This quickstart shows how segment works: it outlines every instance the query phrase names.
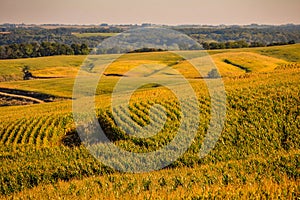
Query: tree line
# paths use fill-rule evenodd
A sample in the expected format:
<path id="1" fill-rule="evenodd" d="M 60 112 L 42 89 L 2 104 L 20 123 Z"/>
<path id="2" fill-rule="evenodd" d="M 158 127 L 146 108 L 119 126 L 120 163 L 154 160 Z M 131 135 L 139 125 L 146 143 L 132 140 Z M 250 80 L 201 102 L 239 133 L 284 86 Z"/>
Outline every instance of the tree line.
<path id="1" fill-rule="evenodd" d="M 61 28 L 45 29 L 37 26 L 29 27 L 20 27 L 5 25 L 0 25 L 0 59 L 25 58 L 58 55 L 75 55 L 88 54 L 91 48 L 96 47 L 105 40 L 108 36 L 75 37 L 74 32 L 83 33 L 106 32 L 121 32 L 130 29 L 138 28 L 139 26 L 133 25 L 121 28 L 112 26 L 106 27 L 84 28 Z M 287 25 L 279 26 L 257 25 L 251 25 L 247 26 L 230 26 L 226 27 L 218 26 L 213 27 L 185 26 L 168 27 L 186 34 L 194 39 L 203 46 L 204 49 L 226 49 L 233 48 L 260 47 L 280 45 L 291 44 L 300 42 L 300 25 Z M 102 53 L 121 53 L 117 46 L 115 49 L 104 49 Z M 190 49 L 183 45 L 177 40 L 178 49 Z M 167 46 L 176 45 L 162 40 Z M 147 35 L 147 39 L 156 38 L 156 36 Z M 128 47 L 128 51 L 124 52 L 134 51 L 134 48 Z"/>
<path id="2" fill-rule="evenodd" d="M 286 42 L 276 42 L 267 44 L 265 43 L 259 42 L 255 42 L 247 43 L 246 41 L 242 40 L 238 41 L 226 42 L 203 42 L 201 43 L 204 49 L 208 50 L 217 49 L 229 49 L 240 48 L 257 47 L 276 46 L 284 45 L 295 44 L 295 41 L 293 40 Z"/>
<path id="3" fill-rule="evenodd" d="M 280 26 L 260 25 L 250 25 L 248 26 L 230 26 L 224 27 L 220 26 L 208 27 L 191 26 L 183 27 L 180 26 L 166 27 L 183 33 L 191 37 L 200 43 L 206 42 L 211 43 L 211 42 L 222 43 L 237 41 L 244 41 L 253 46 L 258 46 L 278 43 L 287 43 L 292 40 L 299 44 L 300 40 L 300 25 L 284 25 Z M 78 27 L 76 28 L 59 28 L 47 29 L 35 26 L 33 27 L 16 27 L 5 25 L 0 25 L 0 32 L 7 32 L 10 34 L 0 34 L 0 45 L 4 45 L 28 43 L 32 43 L 36 42 L 41 44 L 43 42 L 52 42 L 65 44 L 69 45 L 74 44 L 86 44 L 91 48 L 95 47 L 108 37 L 103 36 L 77 37 L 71 33 L 97 33 L 122 32 L 129 29 L 139 28 L 139 26 L 133 25 L 128 25 L 127 28 L 123 28 L 111 26 L 107 27 L 83 28 Z"/>
<path id="4" fill-rule="evenodd" d="M 41 44 L 37 43 L 33 43 L 25 44 L 27 43 L 17 44 L 13 44 L 0 46 L 0 59 L 7 59 L 26 58 L 41 57 L 45 56 L 64 55 L 86 55 L 90 53 L 91 49 L 85 44 L 74 44 L 70 45 L 57 43 L 47 42 L 42 42 Z"/>
<path id="5" fill-rule="evenodd" d="M 296 43 L 300 42 L 300 25 L 284 25 L 280 26 L 262 25 L 252 26 L 247 27 L 243 26 L 218 27 L 210 27 L 206 28 L 202 27 L 174 27 L 173 29 L 186 34 L 196 40 L 200 43 L 205 42 L 211 42 L 224 43 L 234 41 L 244 41 L 251 45 L 251 43 L 255 44 L 255 43 L 264 45 L 286 43 L 290 41 L 295 41 Z"/>
<path id="6" fill-rule="evenodd" d="M 27 43 L 17 44 L 13 44 L 0 46 L 0 59 L 8 59 L 27 58 L 42 57 L 46 56 L 65 55 L 88 55 L 91 51 L 87 44 L 72 44 L 70 45 L 51 42 L 42 42 L 41 44 L 37 43 L 33 43 L 25 44 Z M 204 42 L 201 43 L 204 49 L 208 50 L 217 49 L 229 49 L 238 48 L 257 47 L 274 46 L 291 44 L 295 44 L 295 41 L 284 42 L 278 43 L 265 44 L 256 42 L 250 44 L 244 41 L 234 41 L 232 42 L 210 42 L 212 43 Z M 130 51 L 129 50 L 126 52 L 133 53 L 145 52 L 158 51 L 163 51 L 163 49 L 153 49 L 146 48 Z M 106 53 L 120 53 L 119 50 L 112 49 L 112 50 L 105 52 Z M 105 53 L 101 52 L 99 53 Z"/>
<path id="7" fill-rule="evenodd" d="M 113 28 L 106 29 L 102 28 L 89 28 L 85 29 L 81 28 L 67 28 L 45 29 L 36 27 L 26 28 L 0 27 L 0 32 L 7 32 L 10 34 L 0 34 L 0 45 L 20 44 L 25 43 L 36 43 L 49 42 L 67 44 L 69 45 L 74 44 L 86 44 L 90 47 L 95 47 L 102 41 L 108 37 L 106 36 L 93 36 L 86 38 L 80 38 L 73 35 L 72 33 L 92 33 L 99 32 L 103 33 L 112 32 L 121 32 L 121 29 Z"/>

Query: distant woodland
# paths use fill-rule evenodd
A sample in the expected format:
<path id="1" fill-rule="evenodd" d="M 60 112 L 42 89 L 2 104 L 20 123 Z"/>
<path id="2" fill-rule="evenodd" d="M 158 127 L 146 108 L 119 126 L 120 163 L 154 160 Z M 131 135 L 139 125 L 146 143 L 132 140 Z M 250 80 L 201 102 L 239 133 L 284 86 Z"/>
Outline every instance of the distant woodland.
<path id="1" fill-rule="evenodd" d="M 50 28 L 34 25 L 30 26 L 9 24 L 2 24 L 0 27 L 0 59 L 11 59 L 59 55 L 87 55 L 94 47 L 110 36 L 102 35 L 93 35 L 86 37 L 78 37 L 73 33 L 120 33 L 129 29 L 136 28 L 145 26 L 130 25 L 108 26 L 110 25 L 87 27 L 77 26 L 63 27 L 58 25 L 54 25 Z M 253 24 L 244 26 L 191 26 L 163 26 L 186 34 L 202 45 L 204 49 L 227 49 L 234 48 L 259 47 L 292 44 L 300 42 L 300 25 L 284 25 L 280 26 L 260 25 Z M 112 51 L 109 53 L 117 53 Z M 149 23 L 147 26 L 151 26 Z"/>

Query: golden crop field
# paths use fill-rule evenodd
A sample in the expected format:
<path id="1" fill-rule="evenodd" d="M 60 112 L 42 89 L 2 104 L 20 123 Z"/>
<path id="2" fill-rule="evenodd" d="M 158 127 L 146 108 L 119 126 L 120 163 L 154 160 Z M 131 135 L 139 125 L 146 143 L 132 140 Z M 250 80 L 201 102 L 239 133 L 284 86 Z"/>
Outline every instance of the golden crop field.
<path id="1" fill-rule="evenodd" d="M 134 92 L 127 107 L 131 113 L 125 113 L 125 107 L 111 108 L 111 94 L 117 81 L 130 69 L 145 63 L 152 65 L 162 64 L 177 71 L 184 76 L 195 91 L 200 112 L 197 134 L 188 150 L 169 166 L 157 171 L 142 173 L 122 173 L 101 163 L 94 158 L 81 142 L 76 132 L 72 111 L 72 95 L 75 78 L 85 58 L 84 56 L 60 56 L 40 58 L 9 60 L 0 60 L 0 88 L 10 91 L 24 91 L 55 96 L 61 100 L 36 104 L 26 102 L 22 105 L 0 106 L 0 198 L 33 199 L 126 199 L 130 198 L 143 199 L 298 199 L 300 195 L 300 44 L 286 46 L 244 49 L 207 51 L 219 70 L 226 90 L 226 121 L 221 135 L 212 151 L 205 158 L 199 158 L 199 152 L 210 122 L 211 101 L 205 81 L 205 75 L 200 76 L 190 64 L 173 53 L 166 52 L 134 53 L 121 56 L 107 68 L 96 89 L 95 101 L 97 118 L 108 137 L 115 145 L 127 151 L 142 153 L 151 152 L 161 148 L 170 143 L 176 136 L 176 132 L 183 117 L 178 100 L 168 88 L 154 84 L 145 85 Z M 135 123 L 146 127 L 152 118 L 157 119 L 158 123 L 165 122 L 163 128 L 154 136 L 147 138 L 138 138 L 128 135 L 124 129 L 120 129 L 117 123 L 131 119 L 132 124 L 123 124 L 126 130 L 134 131 Z M 27 65 L 34 76 L 41 77 L 50 77 L 46 79 L 22 80 L 22 69 Z M 165 121 L 160 116 L 162 111 L 155 107 L 154 116 L 149 116 L 151 108 L 155 103 L 164 107 L 166 115 Z M 165 79 L 177 74 L 155 73 L 156 78 Z M 94 73 L 99 69 L 95 68 L 86 73 Z"/>

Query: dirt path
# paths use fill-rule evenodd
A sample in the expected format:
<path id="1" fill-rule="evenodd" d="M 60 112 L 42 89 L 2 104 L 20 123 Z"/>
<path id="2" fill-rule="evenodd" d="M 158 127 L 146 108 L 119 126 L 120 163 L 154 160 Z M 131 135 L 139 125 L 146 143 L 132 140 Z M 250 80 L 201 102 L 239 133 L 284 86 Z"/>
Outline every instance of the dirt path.
<path id="1" fill-rule="evenodd" d="M 43 103 L 45 102 L 41 100 L 36 98 L 26 96 L 20 95 L 12 94 L 1 92 L 0 91 L 0 95 L 14 98 L 23 99 L 38 103 Z"/>

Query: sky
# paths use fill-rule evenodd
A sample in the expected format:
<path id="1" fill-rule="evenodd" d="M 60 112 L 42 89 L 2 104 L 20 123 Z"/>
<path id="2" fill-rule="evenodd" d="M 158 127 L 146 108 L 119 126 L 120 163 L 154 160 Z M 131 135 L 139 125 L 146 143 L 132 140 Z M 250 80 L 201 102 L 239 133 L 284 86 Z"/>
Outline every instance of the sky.
<path id="1" fill-rule="evenodd" d="M 0 0 L 0 23 L 50 24 L 99 24 L 103 23 L 114 24 L 137 24 L 146 23 L 176 25 L 181 24 L 208 24 L 212 25 L 225 24 L 250 24 L 254 23 L 261 24 L 285 24 L 289 23 L 300 24 L 300 0 L 46 0 Z"/>

